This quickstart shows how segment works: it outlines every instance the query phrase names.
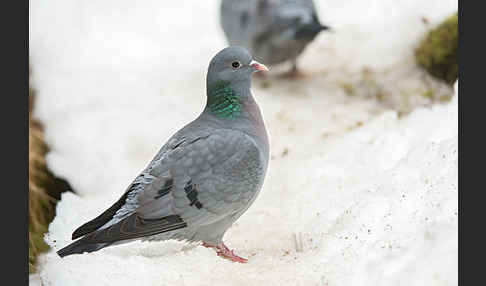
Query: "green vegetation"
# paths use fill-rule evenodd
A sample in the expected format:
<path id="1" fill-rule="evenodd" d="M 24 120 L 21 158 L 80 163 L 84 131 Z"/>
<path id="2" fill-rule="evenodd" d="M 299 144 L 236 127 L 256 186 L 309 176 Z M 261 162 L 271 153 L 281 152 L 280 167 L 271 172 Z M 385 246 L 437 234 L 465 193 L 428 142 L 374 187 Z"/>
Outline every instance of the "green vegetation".
<path id="1" fill-rule="evenodd" d="M 61 179 L 55 177 L 47 167 L 45 157 L 49 150 L 43 138 L 43 133 L 41 124 L 36 120 L 31 118 L 34 95 L 31 89 L 29 91 L 29 273 L 35 272 L 35 264 L 38 254 L 49 249 L 43 238 L 48 229 L 48 225 L 54 217 L 55 213 L 55 205 L 60 198 L 61 192 L 72 189 L 67 182 Z"/>
<path id="2" fill-rule="evenodd" d="M 47 230 L 47 226 L 54 216 L 53 199 L 47 193 L 44 187 L 44 181 L 48 180 L 46 171 L 45 155 L 47 152 L 47 146 L 43 141 L 41 127 L 39 123 L 31 118 L 31 114 L 33 99 L 32 89 L 29 93 L 29 272 L 35 272 L 35 261 L 38 254 L 48 249 L 48 245 L 44 242 L 43 235 Z"/>
<path id="3" fill-rule="evenodd" d="M 456 13 L 448 18 L 437 27 L 429 31 L 415 51 L 416 62 L 425 69 L 432 75 L 445 81 L 450 84 L 453 84 L 456 80 L 458 76 L 458 14 Z"/>

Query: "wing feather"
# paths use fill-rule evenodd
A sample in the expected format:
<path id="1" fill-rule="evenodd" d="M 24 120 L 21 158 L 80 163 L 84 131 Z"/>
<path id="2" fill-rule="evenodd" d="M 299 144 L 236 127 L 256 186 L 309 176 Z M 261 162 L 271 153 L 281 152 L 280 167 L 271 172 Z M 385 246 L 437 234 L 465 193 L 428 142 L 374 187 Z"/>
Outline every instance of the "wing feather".
<path id="1" fill-rule="evenodd" d="M 134 239 L 149 236 L 183 228 L 187 226 L 180 216 L 174 215 L 169 216 L 158 219 L 147 219 L 141 218 L 138 214 L 134 213 L 117 223 L 106 228 L 90 234 L 83 239 L 85 243 L 102 243 L 113 242 L 123 240 Z"/>
<path id="2" fill-rule="evenodd" d="M 105 243 L 149 236 L 194 225 L 205 224 L 222 218 L 244 207 L 246 203 L 236 200 L 241 196 L 250 197 L 240 176 L 230 176 L 231 180 L 222 180 L 221 175 L 232 170 L 232 166 L 243 163 L 248 150 L 255 150 L 255 145 L 241 132 L 225 130 L 188 137 L 182 137 L 178 140 L 172 140 L 171 147 L 163 147 L 164 155 L 159 153 L 156 157 L 119 200 L 99 216 L 93 220 L 79 227 L 73 234 L 73 239 L 83 236 L 86 243 Z"/>

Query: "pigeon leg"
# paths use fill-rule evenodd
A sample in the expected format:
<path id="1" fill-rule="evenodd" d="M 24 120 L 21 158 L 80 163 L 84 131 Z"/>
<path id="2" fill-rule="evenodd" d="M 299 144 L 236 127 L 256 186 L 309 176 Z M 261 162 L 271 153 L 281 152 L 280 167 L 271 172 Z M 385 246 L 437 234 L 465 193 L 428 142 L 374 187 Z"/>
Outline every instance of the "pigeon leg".
<path id="1" fill-rule="evenodd" d="M 301 73 L 297 66 L 297 60 L 295 59 L 292 60 L 291 61 L 292 66 L 291 69 L 287 72 L 282 74 L 281 77 L 286 78 L 298 78 L 305 77 L 305 74 Z"/>
<path id="2" fill-rule="evenodd" d="M 220 244 L 216 245 L 212 245 L 205 242 L 203 242 L 202 246 L 215 249 L 217 255 L 223 258 L 228 259 L 234 262 L 245 263 L 249 260 L 247 259 L 239 256 L 235 254 L 233 250 L 230 250 L 222 241 Z"/>
<path id="3" fill-rule="evenodd" d="M 297 67 L 297 63 L 296 59 L 293 59 L 292 62 L 292 67 L 290 73 L 293 74 L 298 74 L 299 72 Z"/>

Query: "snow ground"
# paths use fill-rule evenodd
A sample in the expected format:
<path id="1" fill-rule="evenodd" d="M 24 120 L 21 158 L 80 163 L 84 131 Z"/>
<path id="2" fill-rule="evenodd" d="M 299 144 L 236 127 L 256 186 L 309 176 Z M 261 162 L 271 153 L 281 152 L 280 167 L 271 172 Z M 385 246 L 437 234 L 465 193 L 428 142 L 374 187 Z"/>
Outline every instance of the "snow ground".
<path id="1" fill-rule="evenodd" d="M 457 1 L 316 1 L 322 21 L 336 28 L 334 33 L 320 35 L 299 61 L 309 77 L 293 82 L 272 77 L 264 82 L 255 79 L 253 92 L 262 109 L 270 139 L 272 158 L 263 190 L 254 204 L 226 234 L 225 241 L 240 254 L 251 258 L 247 265 L 235 264 L 218 258 L 211 250 L 179 242 L 136 242 L 104 249 L 95 253 L 58 258 L 54 251 L 68 244 L 73 230 L 111 205 L 171 135 L 200 112 L 204 103 L 205 74 L 210 58 L 225 45 L 218 22 L 218 1 L 178 1 L 170 5 L 162 1 L 76 1 L 30 1 L 30 40 L 34 85 L 39 90 L 35 114 L 46 126 L 47 143 L 53 148 L 46 159 L 54 172 L 68 179 L 79 195 L 64 194 L 57 208 L 57 216 L 50 226 L 46 241 L 55 249 L 41 256 L 38 276 L 32 276 L 32 284 L 57 285 L 277 285 L 457 285 L 457 95 L 449 104 L 417 109 L 403 119 L 377 99 L 369 96 L 349 96 L 341 84 L 361 73 L 365 67 L 374 71 L 381 87 L 392 94 L 405 93 L 418 94 L 431 84 L 442 94 L 451 92 L 436 82 L 424 84 L 423 76 L 410 62 L 411 48 L 426 29 L 421 20 L 424 16 L 433 24 L 457 10 Z M 367 94 L 368 86 L 357 84 L 357 94 Z M 415 96 L 412 105 L 426 105 Z M 302 237 L 297 244 L 294 237 Z"/>

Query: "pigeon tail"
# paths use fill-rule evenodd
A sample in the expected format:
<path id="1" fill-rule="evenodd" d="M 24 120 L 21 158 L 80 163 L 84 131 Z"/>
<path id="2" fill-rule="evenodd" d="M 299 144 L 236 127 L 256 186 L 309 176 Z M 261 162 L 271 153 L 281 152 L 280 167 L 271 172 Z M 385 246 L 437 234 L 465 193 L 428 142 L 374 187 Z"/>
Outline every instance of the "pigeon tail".
<path id="1" fill-rule="evenodd" d="M 299 39 L 303 38 L 312 39 L 320 32 L 324 30 L 328 30 L 331 28 L 330 27 L 322 25 L 319 23 L 309 23 L 311 24 L 306 24 L 302 26 L 297 30 L 295 34 L 295 38 Z"/>
<path id="2" fill-rule="evenodd" d="M 105 247 L 106 247 L 112 244 L 113 243 L 86 243 L 83 238 L 79 240 L 74 242 L 56 252 L 61 257 L 67 256 L 73 254 L 81 254 L 85 252 L 93 252 Z"/>

